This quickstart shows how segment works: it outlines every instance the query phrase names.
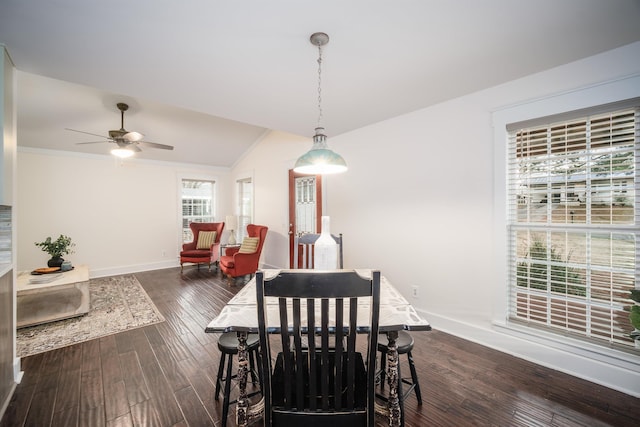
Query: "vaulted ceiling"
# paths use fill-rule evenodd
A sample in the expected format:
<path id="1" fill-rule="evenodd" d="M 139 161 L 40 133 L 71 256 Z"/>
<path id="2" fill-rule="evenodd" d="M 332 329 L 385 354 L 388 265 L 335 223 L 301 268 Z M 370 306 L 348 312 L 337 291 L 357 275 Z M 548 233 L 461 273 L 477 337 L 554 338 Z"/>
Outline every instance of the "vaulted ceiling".
<path id="1" fill-rule="evenodd" d="M 91 153 L 108 153 L 108 144 L 76 145 L 96 137 L 65 131 L 65 127 L 102 135 L 121 126 L 117 102 L 127 102 L 131 107 L 125 116 L 125 128 L 145 133 L 145 140 L 176 146 L 174 151 L 145 150 L 137 156 L 143 158 L 229 167 L 270 128 L 310 137 L 318 121 L 317 48 L 310 44 L 308 36 L 317 31 L 327 32 L 331 40 L 323 51 L 322 94 L 323 120 L 329 139 L 333 136 L 418 109 L 640 40 L 640 0 L 403 0 L 327 0 L 322 2 L 302 0 L 230 0 L 115 0 L 99 2 L 71 0 L 1 0 L 0 5 L 0 42 L 6 46 L 18 72 L 18 142 L 19 146 Z"/>

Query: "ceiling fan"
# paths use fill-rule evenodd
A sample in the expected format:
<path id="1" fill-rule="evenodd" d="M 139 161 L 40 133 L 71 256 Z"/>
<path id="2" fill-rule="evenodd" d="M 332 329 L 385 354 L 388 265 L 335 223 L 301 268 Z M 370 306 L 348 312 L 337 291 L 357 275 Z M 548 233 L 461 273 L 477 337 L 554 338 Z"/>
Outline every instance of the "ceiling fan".
<path id="1" fill-rule="evenodd" d="M 100 137 L 106 139 L 106 141 L 94 141 L 77 143 L 78 145 L 108 142 L 115 143 L 118 147 L 112 151 L 112 154 L 122 157 L 128 157 L 132 155 L 136 152 L 142 151 L 140 147 L 152 148 L 168 150 L 173 150 L 173 146 L 146 141 L 142 141 L 144 135 L 138 132 L 125 130 L 124 125 L 124 114 L 130 107 L 125 103 L 117 103 L 117 107 L 121 113 L 121 128 L 117 130 L 109 130 L 109 137 L 105 136 L 83 131 L 67 128 L 64 129 L 71 131 Z"/>

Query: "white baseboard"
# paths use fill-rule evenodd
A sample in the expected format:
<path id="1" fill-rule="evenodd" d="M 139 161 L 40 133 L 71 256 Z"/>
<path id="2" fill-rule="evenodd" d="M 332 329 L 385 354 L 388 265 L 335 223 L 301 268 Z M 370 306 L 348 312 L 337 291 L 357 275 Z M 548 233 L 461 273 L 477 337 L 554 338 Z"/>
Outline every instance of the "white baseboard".
<path id="1" fill-rule="evenodd" d="M 572 352 L 570 344 L 563 349 L 556 345 L 543 343 L 541 339 L 527 339 L 526 334 L 507 330 L 503 327 L 495 326 L 490 329 L 482 328 L 433 313 L 420 311 L 423 316 L 428 319 L 434 329 L 442 331 L 549 368 L 563 372 L 635 397 L 640 397 L 640 372 L 631 366 L 634 364 L 612 357 L 609 362 L 600 355 L 594 358 L 588 357 L 588 351 Z"/>
<path id="2" fill-rule="evenodd" d="M 15 358 L 13 364 L 14 380 L 16 384 L 19 384 L 21 381 L 24 373 L 21 369 L 21 359 L 19 358 Z"/>
<path id="3" fill-rule="evenodd" d="M 105 277 L 126 274 L 130 274 L 138 272 L 163 269 L 170 268 L 179 267 L 179 260 L 168 260 L 166 261 L 156 262 L 144 264 L 139 264 L 99 269 L 94 269 L 89 266 L 89 273 L 91 278 Z"/>
<path id="4" fill-rule="evenodd" d="M 0 419 L 2 419 L 7 408 L 12 398 L 15 391 L 16 386 L 22 380 L 23 372 L 19 370 L 21 365 L 19 358 L 14 358 L 13 367 L 14 372 L 13 377 L 14 375 L 14 381 L 4 402 L 0 402 Z"/>

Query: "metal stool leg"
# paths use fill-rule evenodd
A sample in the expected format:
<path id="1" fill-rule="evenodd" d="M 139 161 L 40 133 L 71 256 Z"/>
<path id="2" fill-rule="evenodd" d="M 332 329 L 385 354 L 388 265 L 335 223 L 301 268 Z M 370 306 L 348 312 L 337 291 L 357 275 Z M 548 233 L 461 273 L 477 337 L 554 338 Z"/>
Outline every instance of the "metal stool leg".
<path id="1" fill-rule="evenodd" d="M 226 354 L 221 352 L 221 356 L 218 371 L 216 382 L 215 393 L 215 400 L 219 400 L 220 386 L 223 377 Z"/>
<path id="2" fill-rule="evenodd" d="M 380 385 L 382 390 L 384 390 L 385 385 L 386 381 L 385 382 L 386 372 L 386 367 L 387 355 L 386 351 L 380 351 L 381 355 L 380 370 Z"/>
<path id="3" fill-rule="evenodd" d="M 230 393 L 231 385 L 232 375 L 233 356 L 229 356 L 227 364 L 227 371 L 225 381 L 225 385 L 223 405 L 223 411 L 221 425 L 222 427 L 226 426 L 229 410 Z"/>
<path id="4" fill-rule="evenodd" d="M 254 357 L 255 352 L 254 351 L 250 351 L 248 352 L 249 354 L 250 372 L 252 383 L 254 384 L 258 381 L 256 376 L 255 363 L 255 355 Z"/>
<path id="5" fill-rule="evenodd" d="M 418 404 L 421 405 L 422 403 L 422 398 L 417 374 L 411 351 L 407 353 L 408 357 L 408 360 L 411 373 L 412 381 L 414 388 L 415 393 L 418 401 Z"/>

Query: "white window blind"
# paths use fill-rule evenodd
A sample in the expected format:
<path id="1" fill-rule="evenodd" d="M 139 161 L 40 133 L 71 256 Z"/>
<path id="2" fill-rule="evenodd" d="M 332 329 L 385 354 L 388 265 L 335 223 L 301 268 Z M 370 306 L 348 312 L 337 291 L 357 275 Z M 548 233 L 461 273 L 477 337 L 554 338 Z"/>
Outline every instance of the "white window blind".
<path id="1" fill-rule="evenodd" d="M 633 341 L 627 336 L 633 329 L 629 322 L 630 290 L 636 288 L 638 281 L 638 192 L 636 188 L 639 160 L 640 108 L 628 108 L 522 128 L 509 126 L 508 156 L 509 214 L 509 271 L 510 289 L 509 320 L 606 345 L 622 348 L 633 348 Z"/>
<path id="2" fill-rule="evenodd" d="M 236 181 L 237 186 L 238 214 L 238 241 L 241 242 L 247 235 L 246 227 L 253 222 L 253 189 L 252 178 L 244 178 Z"/>
<path id="3" fill-rule="evenodd" d="M 182 232 L 183 242 L 189 242 L 193 240 L 193 236 L 189 224 L 192 222 L 214 222 L 214 204 L 215 196 L 214 192 L 215 188 L 215 182 L 211 181 L 183 179 L 181 191 L 182 223 Z"/>
<path id="4" fill-rule="evenodd" d="M 317 221 L 316 212 L 316 176 L 304 176 L 295 179 L 296 227 L 296 235 L 307 233 L 317 233 L 316 226 Z"/>

